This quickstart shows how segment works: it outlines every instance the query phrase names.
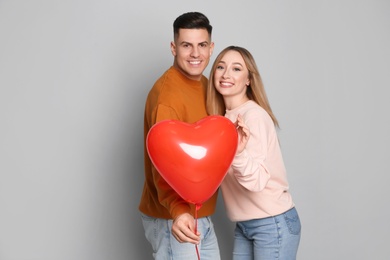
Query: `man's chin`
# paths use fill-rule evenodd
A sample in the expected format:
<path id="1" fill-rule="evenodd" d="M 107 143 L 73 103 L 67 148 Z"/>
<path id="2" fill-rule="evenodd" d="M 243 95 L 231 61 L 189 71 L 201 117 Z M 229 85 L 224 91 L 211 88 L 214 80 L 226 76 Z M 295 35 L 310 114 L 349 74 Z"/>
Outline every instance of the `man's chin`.
<path id="1" fill-rule="evenodd" d="M 198 67 L 200 68 L 191 68 L 186 72 L 190 75 L 194 77 L 198 77 L 202 75 L 204 70 L 203 66 L 202 68 Z"/>

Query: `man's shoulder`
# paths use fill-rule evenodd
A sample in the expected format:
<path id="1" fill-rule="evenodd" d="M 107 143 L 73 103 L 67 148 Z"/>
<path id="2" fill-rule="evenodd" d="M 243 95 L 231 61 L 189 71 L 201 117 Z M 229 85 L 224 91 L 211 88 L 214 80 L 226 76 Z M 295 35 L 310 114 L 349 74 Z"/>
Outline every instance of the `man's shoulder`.
<path id="1" fill-rule="evenodd" d="M 182 86 L 186 83 L 182 80 L 182 78 L 179 72 L 171 67 L 167 70 L 156 80 L 154 84 L 153 89 L 158 90 L 170 91 L 174 91 L 180 89 L 180 86 Z"/>

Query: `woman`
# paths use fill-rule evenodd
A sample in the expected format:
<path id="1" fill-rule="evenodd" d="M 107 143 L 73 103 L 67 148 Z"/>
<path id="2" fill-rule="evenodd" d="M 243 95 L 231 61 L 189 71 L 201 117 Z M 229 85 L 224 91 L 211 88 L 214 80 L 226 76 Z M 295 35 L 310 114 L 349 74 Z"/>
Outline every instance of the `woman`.
<path id="1" fill-rule="evenodd" d="M 289 192 L 285 168 L 277 136 L 276 127 L 279 127 L 278 122 L 271 109 L 258 69 L 253 57 L 245 48 L 234 46 L 228 46 L 217 56 L 210 73 L 207 95 L 207 110 L 210 115 L 224 115 L 237 125 L 239 136 L 239 142 L 236 155 L 230 168 L 221 186 L 222 194 L 229 219 L 236 223 L 234 239 L 233 259 L 254 259 L 258 260 L 271 259 L 296 259 L 300 239 L 301 229 L 300 220 L 293 201 Z"/>

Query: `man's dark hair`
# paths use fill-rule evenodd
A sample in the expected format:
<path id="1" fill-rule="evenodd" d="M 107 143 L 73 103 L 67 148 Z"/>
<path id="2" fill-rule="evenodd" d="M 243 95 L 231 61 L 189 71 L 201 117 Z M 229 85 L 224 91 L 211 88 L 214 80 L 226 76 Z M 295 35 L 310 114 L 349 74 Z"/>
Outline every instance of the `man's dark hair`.
<path id="1" fill-rule="evenodd" d="M 179 29 L 205 29 L 207 30 L 210 37 L 211 37 L 212 31 L 212 27 L 207 17 L 203 14 L 199 12 L 187 12 L 177 17 L 173 24 L 174 35 L 175 37 L 179 34 Z"/>

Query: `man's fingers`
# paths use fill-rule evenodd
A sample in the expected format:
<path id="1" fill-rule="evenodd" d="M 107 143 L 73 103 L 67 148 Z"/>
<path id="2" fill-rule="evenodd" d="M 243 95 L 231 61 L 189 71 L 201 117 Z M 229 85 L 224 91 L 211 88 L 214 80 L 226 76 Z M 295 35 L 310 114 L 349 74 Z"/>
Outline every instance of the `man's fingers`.
<path id="1" fill-rule="evenodd" d="M 174 230 L 173 234 L 177 241 L 181 243 L 188 242 L 188 243 L 199 244 L 200 237 L 195 234 L 194 233 L 194 232 L 189 229 L 180 230 L 180 229 L 178 230 Z"/>

